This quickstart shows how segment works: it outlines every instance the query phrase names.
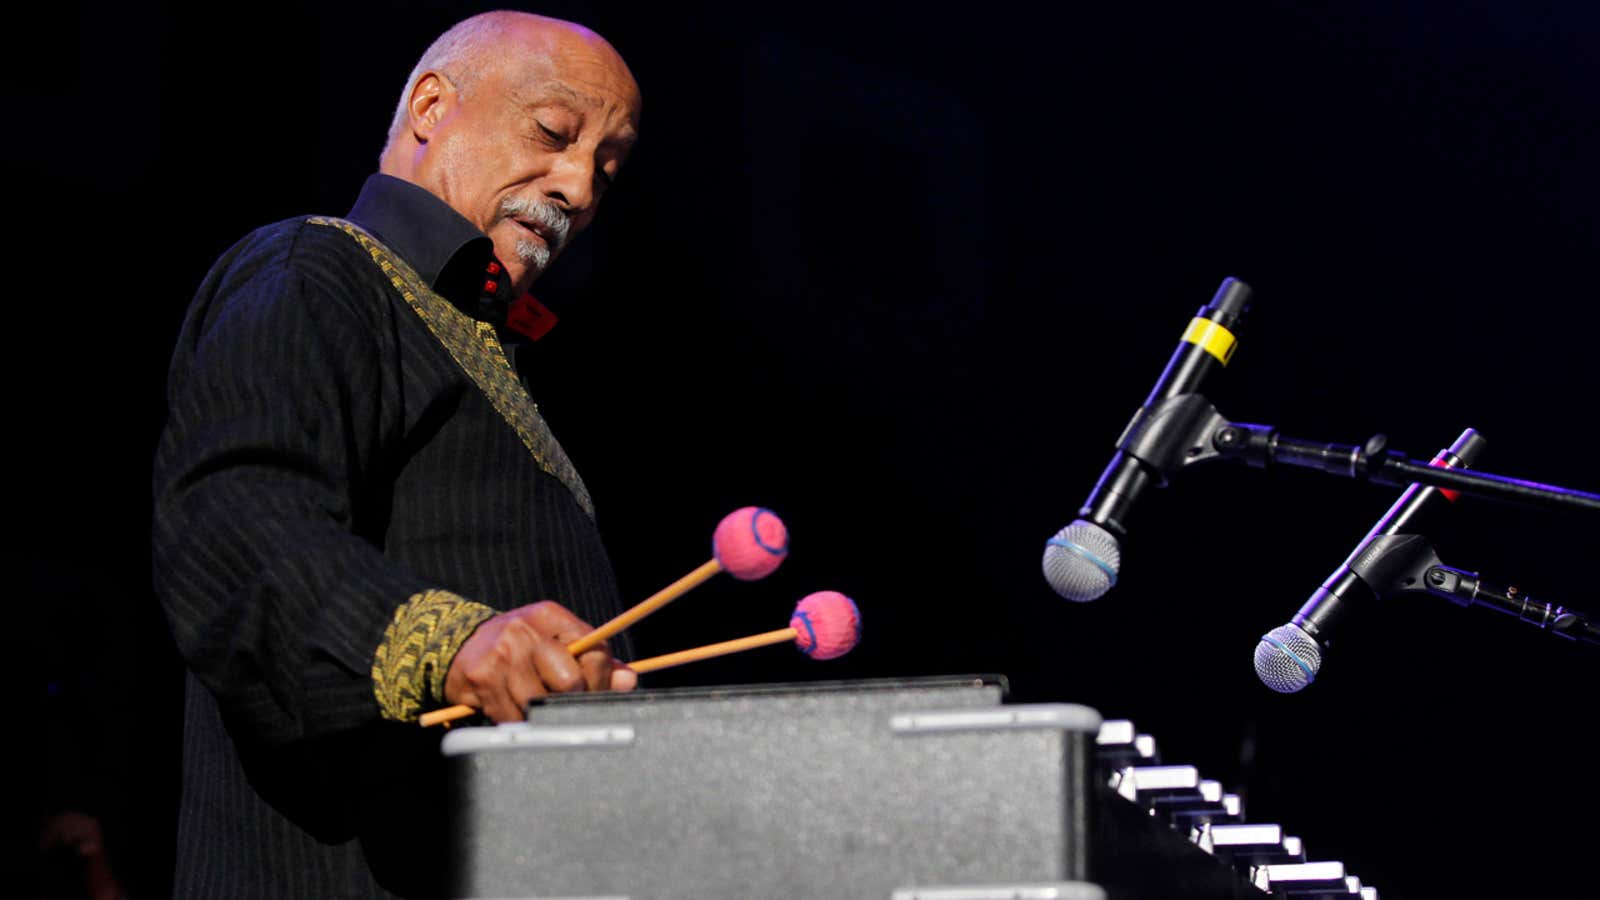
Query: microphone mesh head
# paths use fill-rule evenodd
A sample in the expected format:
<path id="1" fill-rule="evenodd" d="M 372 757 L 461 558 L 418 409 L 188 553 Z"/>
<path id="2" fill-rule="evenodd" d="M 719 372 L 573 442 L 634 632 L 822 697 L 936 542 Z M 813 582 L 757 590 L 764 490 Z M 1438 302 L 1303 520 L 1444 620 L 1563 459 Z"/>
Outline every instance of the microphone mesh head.
<path id="1" fill-rule="evenodd" d="M 1120 566 L 1120 548 L 1116 538 L 1097 524 L 1079 519 L 1064 528 L 1048 541 L 1043 558 L 1044 575 L 1054 590 L 1065 599 L 1081 602 L 1097 599 L 1114 586 Z"/>
<path id="2" fill-rule="evenodd" d="M 1254 654 L 1254 666 L 1260 680 L 1268 687 L 1280 693 L 1292 693 L 1301 690 L 1313 681 L 1321 666 L 1321 649 L 1317 642 L 1299 627 L 1291 623 L 1275 628 L 1261 639 Z"/>

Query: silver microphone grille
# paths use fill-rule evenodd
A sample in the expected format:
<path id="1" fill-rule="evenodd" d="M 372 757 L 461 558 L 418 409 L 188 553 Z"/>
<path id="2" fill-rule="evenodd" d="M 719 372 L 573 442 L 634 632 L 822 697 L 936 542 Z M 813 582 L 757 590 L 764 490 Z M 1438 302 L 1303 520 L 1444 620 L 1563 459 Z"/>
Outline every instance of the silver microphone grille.
<path id="1" fill-rule="evenodd" d="M 1291 623 L 1275 628 L 1260 640 L 1254 654 L 1254 666 L 1260 680 L 1268 687 L 1280 693 L 1292 693 L 1301 690 L 1315 679 L 1321 664 L 1321 649 L 1316 641 L 1297 626 Z"/>
<path id="2" fill-rule="evenodd" d="M 1081 602 L 1097 599 L 1114 586 L 1120 566 L 1120 548 L 1116 538 L 1097 524 L 1079 519 L 1064 528 L 1048 541 L 1043 558 L 1044 575 L 1054 590 L 1065 599 Z"/>

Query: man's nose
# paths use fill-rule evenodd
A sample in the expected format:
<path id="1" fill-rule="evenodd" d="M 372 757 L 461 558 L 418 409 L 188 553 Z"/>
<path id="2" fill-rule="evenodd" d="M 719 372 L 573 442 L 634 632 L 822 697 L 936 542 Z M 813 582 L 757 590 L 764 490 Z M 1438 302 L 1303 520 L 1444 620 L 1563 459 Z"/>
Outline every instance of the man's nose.
<path id="1" fill-rule="evenodd" d="M 574 221 L 591 209 L 596 199 L 595 180 L 595 166 L 593 161 L 577 154 L 563 154 L 552 167 L 546 180 L 545 193 L 548 198 L 559 205 Z"/>

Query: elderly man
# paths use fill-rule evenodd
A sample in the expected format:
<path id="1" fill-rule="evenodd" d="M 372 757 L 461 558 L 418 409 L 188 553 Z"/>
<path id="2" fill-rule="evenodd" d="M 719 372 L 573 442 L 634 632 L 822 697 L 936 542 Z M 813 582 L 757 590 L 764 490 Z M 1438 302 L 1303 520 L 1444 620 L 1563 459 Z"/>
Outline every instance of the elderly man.
<path id="1" fill-rule="evenodd" d="M 586 227 L 636 137 L 641 97 L 628 68 L 609 43 L 579 25 L 502 11 L 454 26 L 428 49 L 407 83 L 379 166 L 346 218 L 298 218 L 259 229 L 227 252 L 207 276 L 187 316 L 170 370 L 169 418 L 155 466 L 154 577 L 177 644 L 190 669 L 176 893 L 184 897 L 353 897 L 439 894 L 448 844 L 440 832 L 437 737 L 414 724 L 426 708 L 467 703 L 498 721 L 520 719 L 524 703 L 547 692 L 631 688 L 635 677 L 603 646 L 574 658 L 564 646 L 619 610 L 617 591 L 586 489 L 508 361 L 517 346 L 546 331 L 551 316 L 525 291 L 574 235 Z"/>

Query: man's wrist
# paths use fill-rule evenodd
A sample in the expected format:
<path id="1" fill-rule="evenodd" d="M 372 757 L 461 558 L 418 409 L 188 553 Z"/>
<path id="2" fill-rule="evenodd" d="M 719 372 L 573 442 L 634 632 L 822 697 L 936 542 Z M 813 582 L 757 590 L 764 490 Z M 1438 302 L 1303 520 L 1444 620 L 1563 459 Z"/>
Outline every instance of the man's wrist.
<path id="1" fill-rule="evenodd" d="M 426 709 L 443 704 L 445 679 L 456 653 L 480 624 L 496 614 L 494 609 L 444 590 L 428 590 L 414 595 L 397 610 L 375 652 L 372 673 L 374 693 L 384 719 L 413 721 Z"/>

